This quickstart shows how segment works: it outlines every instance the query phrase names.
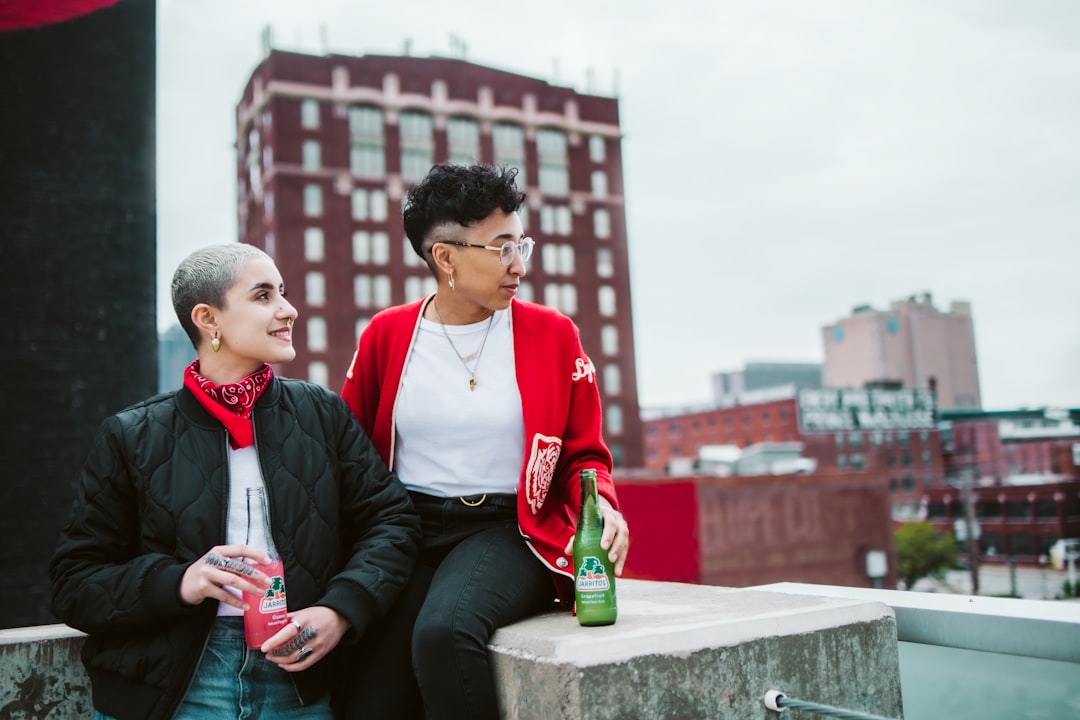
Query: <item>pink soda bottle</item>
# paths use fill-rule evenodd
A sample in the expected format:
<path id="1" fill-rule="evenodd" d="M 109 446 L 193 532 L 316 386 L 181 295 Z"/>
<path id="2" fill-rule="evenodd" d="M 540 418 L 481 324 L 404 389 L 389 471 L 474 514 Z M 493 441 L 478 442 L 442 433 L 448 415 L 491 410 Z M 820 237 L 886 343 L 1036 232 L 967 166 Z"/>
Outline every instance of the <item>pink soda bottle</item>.
<path id="1" fill-rule="evenodd" d="M 249 648 L 258 649 L 268 639 L 284 627 L 288 621 L 283 562 L 277 552 L 271 535 L 267 502 L 263 487 L 247 488 L 247 533 L 246 544 L 264 553 L 271 561 L 267 563 L 255 562 L 253 558 L 246 561 L 271 579 L 271 585 L 262 594 L 243 593 L 243 598 L 250 608 L 244 612 L 246 642 Z"/>

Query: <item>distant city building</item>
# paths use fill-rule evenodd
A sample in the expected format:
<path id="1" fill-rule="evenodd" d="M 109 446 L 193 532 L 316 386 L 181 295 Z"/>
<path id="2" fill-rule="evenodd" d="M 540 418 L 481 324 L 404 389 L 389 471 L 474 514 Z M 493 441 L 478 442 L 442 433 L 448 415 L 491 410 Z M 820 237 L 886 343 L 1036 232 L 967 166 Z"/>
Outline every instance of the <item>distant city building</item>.
<path id="1" fill-rule="evenodd" d="M 980 485 L 1026 484 L 1072 479 L 1080 481 L 1080 409 L 1041 408 L 1004 411 L 945 411 L 941 413 L 947 477 L 958 481 L 967 478 Z"/>
<path id="2" fill-rule="evenodd" d="M 159 334 L 158 349 L 158 392 L 165 392 L 179 389 L 183 384 L 183 372 L 197 356 L 190 339 L 180 325 L 175 324 Z"/>
<path id="3" fill-rule="evenodd" d="M 338 389 L 342 383 L 359 336 L 373 314 L 383 308 L 421 298 L 435 289 L 435 280 L 405 239 L 400 220 L 404 193 L 438 161 L 499 164 L 519 169 L 519 184 L 529 195 L 521 216 L 526 232 L 538 242 L 537 253 L 518 295 L 559 309 L 577 322 L 584 347 L 594 363 L 605 411 L 604 431 L 618 465 L 633 467 L 641 464 L 641 439 L 635 363 L 617 99 L 583 94 L 539 80 L 451 58 L 314 56 L 272 50 L 254 71 L 237 107 L 237 161 L 240 240 L 265 249 L 280 265 L 300 313 L 295 340 L 297 359 L 285 368 L 290 374 Z"/>
<path id="4" fill-rule="evenodd" d="M 954 301 L 947 313 L 934 308 L 929 292 L 892 303 L 888 311 L 878 311 L 867 305 L 855 307 L 851 315 L 823 328 L 825 356 L 822 379 L 824 387 L 853 388 L 885 384 L 911 389 L 935 389 L 939 406 L 943 409 L 980 409 L 981 400 L 971 307 L 967 302 Z"/>
<path id="5" fill-rule="evenodd" d="M 799 388 L 819 388 L 822 383 L 822 367 L 820 363 L 796 363 L 750 362 L 743 369 L 718 373 L 712 376 L 714 400 L 718 406 L 733 405 L 737 397 L 751 391 L 788 386 Z"/>
<path id="6" fill-rule="evenodd" d="M 754 469 L 772 472 L 774 458 L 791 464 L 795 459 L 789 453 L 796 444 L 801 444 L 801 459 L 814 461 L 801 467 L 786 465 L 785 472 L 849 473 L 881 476 L 890 488 L 893 516 L 902 519 L 917 517 L 926 490 L 944 483 L 942 447 L 933 392 L 924 390 L 854 389 L 820 389 L 788 390 L 785 396 L 766 396 L 767 390 L 740 396 L 740 404 L 644 419 L 645 469 L 681 475 L 713 469 L 719 474 L 748 474 Z M 711 446 L 734 446 L 739 452 L 718 449 Z"/>

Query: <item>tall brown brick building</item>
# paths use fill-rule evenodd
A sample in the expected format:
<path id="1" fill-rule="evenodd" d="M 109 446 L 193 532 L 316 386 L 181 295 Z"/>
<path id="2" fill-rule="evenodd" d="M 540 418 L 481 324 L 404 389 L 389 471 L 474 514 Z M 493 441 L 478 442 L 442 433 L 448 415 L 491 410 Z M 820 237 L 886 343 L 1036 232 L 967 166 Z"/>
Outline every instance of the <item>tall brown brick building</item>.
<path id="1" fill-rule="evenodd" d="M 619 466 L 634 467 L 642 463 L 625 221 L 618 104 L 615 98 L 586 95 L 539 80 L 451 58 L 316 56 L 274 51 L 253 71 L 237 110 L 239 239 L 265 249 L 280 266 L 300 314 L 296 339 L 297 358 L 287 372 L 337 389 L 342 382 L 360 333 L 377 310 L 423 297 L 434 290 L 435 280 L 405 239 L 400 220 L 403 194 L 438 161 L 502 164 L 520 169 L 519 184 L 529 194 L 522 218 L 526 232 L 539 243 L 518 297 L 558 308 L 574 320 L 595 366 L 605 409 L 605 434 Z"/>

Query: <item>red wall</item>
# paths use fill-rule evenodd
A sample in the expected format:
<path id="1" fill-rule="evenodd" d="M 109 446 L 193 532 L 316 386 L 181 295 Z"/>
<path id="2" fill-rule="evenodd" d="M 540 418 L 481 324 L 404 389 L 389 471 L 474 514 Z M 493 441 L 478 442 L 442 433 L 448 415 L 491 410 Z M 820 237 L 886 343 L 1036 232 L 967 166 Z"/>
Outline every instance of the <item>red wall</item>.
<path id="1" fill-rule="evenodd" d="M 617 479 L 620 504 L 631 528 L 631 548 L 624 574 L 629 577 L 739 587 L 786 581 L 870 587 L 872 583 L 864 571 L 867 550 L 885 550 L 890 566 L 883 587 L 895 587 L 896 579 L 887 477 L 863 473 L 858 475 L 796 475 L 717 478 L 706 476 L 660 480 Z"/>

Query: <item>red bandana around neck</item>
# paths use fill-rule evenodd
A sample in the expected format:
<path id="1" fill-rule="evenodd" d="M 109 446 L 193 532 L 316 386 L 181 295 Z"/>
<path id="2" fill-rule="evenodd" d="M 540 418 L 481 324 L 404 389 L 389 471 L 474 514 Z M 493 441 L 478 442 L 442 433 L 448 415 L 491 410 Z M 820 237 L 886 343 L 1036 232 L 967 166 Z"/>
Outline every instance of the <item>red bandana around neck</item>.
<path id="1" fill-rule="evenodd" d="M 271 366 L 267 364 L 237 383 L 217 385 L 199 374 L 199 360 L 195 361 L 185 369 L 184 385 L 213 417 L 223 424 L 228 433 L 231 446 L 235 449 L 247 447 L 254 443 L 254 432 L 251 416 L 255 403 L 266 388 L 273 376 Z"/>

